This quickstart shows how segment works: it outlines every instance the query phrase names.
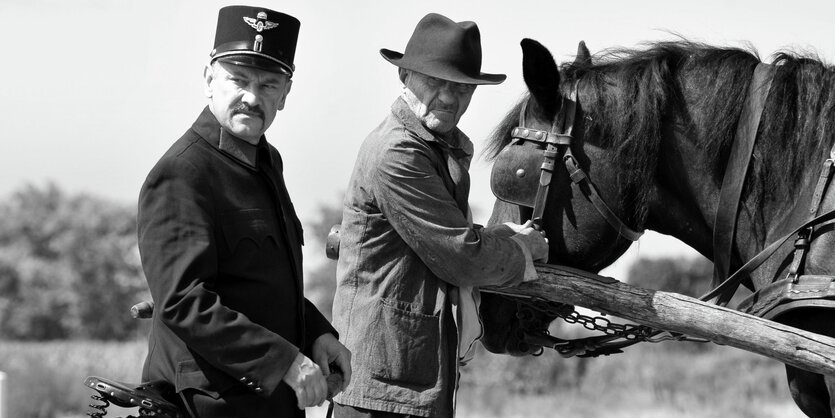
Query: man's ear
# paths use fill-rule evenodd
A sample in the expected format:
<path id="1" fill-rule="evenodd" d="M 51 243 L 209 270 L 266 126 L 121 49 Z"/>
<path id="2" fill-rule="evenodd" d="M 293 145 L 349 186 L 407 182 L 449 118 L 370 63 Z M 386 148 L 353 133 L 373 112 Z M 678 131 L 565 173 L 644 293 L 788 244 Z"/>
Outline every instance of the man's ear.
<path id="1" fill-rule="evenodd" d="M 206 97 L 211 98 L 213 93 L 211 84 L 214 78 L 213 68 L 212 68 L 211 64 L 206 64 L 204 67 L 203 73 L 205 85 L 204 88 L 204 93 Z"/>
<path id="2" fill-rule="evenodd" d="M 291 89 L 292 85 L 292 79 L 288 79 L 286 83 L 286 88 L 283 93 L 278 102 L 278 109 L 276 110 L 280 111 L 284 109 L 286 99 Z"/>

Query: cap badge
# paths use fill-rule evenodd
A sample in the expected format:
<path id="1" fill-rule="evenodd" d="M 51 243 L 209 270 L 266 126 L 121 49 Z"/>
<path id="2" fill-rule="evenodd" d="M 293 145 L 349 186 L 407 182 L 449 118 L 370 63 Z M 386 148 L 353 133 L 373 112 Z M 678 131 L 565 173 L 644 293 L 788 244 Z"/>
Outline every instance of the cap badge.
<path id="1" fill-rule="evenodd" d="M 278 23 L 272 22 L 267 19 L 267 14 L 264 12 L 260 12 L 257 14 L 257 18 L 243 17 L 243 20 L 253 28 L 259 33 L 265 30 L 269 30 L 279 26 Z"/>

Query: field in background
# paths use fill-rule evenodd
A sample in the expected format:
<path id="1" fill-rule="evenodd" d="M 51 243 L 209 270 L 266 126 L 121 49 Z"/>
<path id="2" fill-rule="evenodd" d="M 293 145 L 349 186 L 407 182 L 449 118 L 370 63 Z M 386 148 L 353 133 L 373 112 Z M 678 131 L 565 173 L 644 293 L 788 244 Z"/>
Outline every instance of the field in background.
<path id="1" fill-rule="evenodd" d="M 9 418 L 65 418 L 86 416 L 87 406 L 92 400 L 89 396 L 96 393 L 83 385 L 83 379 L 91 374 L 124 381 L 138 381 L 147 348 L 147 342 L 128 342 L 66 341 L 39 343 L 8 342 L 3 340 L 0 344 L 0 370 L 7 374 L 7 391 L 10 402 L 7 408 Z"/>
<path id="2" fill-rule="evenodd" d="M 597 359 L 563 359 L 550 350 L 540 357 L 515 358 L 480 352 L 463 373 L 458 407 L 459 417 L 467 418 L 556 417 L 659 418 L 664 417 L 701 418 L 725 417 L 744 418 L 790 418 L 803 416 L 790 399 L 782 365 L 769 359 L 732 348 L 688 343 L 642 344 L 628 349 L 626 353 Z M 87 375 L 97 375 L 123 381 L 137 381 L 146 350 L 146 342 L 127 343 L 93 342 L 18 343 L 0 342 L 0 369 L 8 374 L 10 407 L 9 417 L 17 418 L 84 417 L 93 391 L 83 386 L 82 381 Z M 313 418 L 324 417 L 325 408 L 316 408 L 307 414 Z M 128 415 L 122 412 L 111 412 L 107 417 Z"/>
<path id="3" fill-rule="evenodd" d="M 490 355 L 481 356 L 471 365 L 476 369 L 464 371 L 459 399 L 459 417 L 503 417 L 664 418 L 668 417 L 685 418 L 800 418 L 805 417 L 791 400 L 785 381 L 784 365 L 761 356 L 736 349 L 709 344 L 669 343 L 645 344 L 627 348 L 625 353 L 593 359 L 563 359 L 554 352 L 546 351 L 540 358 L 518 358 Z"/>

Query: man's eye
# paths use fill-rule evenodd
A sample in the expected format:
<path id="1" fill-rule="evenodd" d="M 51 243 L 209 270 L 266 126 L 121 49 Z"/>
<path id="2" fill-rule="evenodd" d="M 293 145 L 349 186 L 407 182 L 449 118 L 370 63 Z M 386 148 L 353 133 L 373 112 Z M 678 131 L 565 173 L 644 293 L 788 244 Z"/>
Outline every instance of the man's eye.
<path id="1" fill-rule="evenodd" d="M 475 87 L 472 85 L 456 83 L 455 83 L 454 82 L 453 87 L 456 92 L 461 93 L 461 94 L 470 92 Z"/>
<path id="2" fill-rule="evenodd" d="M 436 87 L 441 85 L 442 83 L 443 82 L 439 79 L 432 77 L 427 77 L 427 84 L 432 87 Z"/>

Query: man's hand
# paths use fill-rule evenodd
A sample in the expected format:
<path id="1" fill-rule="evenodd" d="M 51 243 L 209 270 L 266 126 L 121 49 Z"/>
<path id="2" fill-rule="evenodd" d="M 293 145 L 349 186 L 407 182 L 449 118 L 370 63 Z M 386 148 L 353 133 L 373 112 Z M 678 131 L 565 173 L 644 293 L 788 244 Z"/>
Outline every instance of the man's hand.
<path id="1" fill-rule="evenodd" d="M 288 370 L 282 380 L 290 386 L 295 391 L 297 398 L 297 405 L 299 409 L 303 409 L 307 407 L 320 405 L 325 401 L 327 394 L 327 384 L 319 365 L 315 363 L 309 358 L 300 353 L 296 357 Z"/>
<path id="2" fill-rule="evenodd" d="M 329 333 L 327 333 L 318 337 L 314 342 L 312 348 L 312 352 L 313 358 L 319 366 L 324 372 L 326 376 L 330 374 L 329 367 L 330 363 L 335 363 L 343 375 L 343 383 L 332 395 L 336 395 L 347 387 L 351 378 L 351 352 L 337 340 L 335 336 Z"/>
<path id="3" fill-rule="evenodd" d="M 521 225 L 508 222 L 506 225 L 516 232 L 515 237 L 518 237 L 523 244 L 527 247 L 530 252 L 533 261 L 547 261 L 549 249 L 548 242 L 544 232 L 534 229 L 532 221 L 530 220 Z"/>

